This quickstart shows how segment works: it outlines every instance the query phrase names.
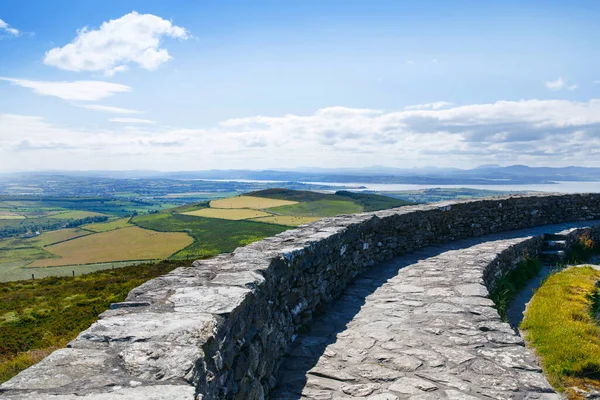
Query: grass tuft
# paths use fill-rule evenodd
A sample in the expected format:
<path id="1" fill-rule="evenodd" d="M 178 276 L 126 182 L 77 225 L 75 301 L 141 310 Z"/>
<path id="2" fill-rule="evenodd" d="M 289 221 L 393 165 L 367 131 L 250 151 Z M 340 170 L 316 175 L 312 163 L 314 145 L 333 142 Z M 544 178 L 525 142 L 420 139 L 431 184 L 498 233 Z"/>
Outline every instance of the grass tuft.
<path id="1" fill-rule="evenodd" d="M 551 384 L 558 390 L 564 390 L 574 386 L 600 388 L 600 327 L 594 314 L 598 309 L 600 293 L 595 284 L 600 278 L 600 272 L 590 267 L 569 268 L 550 276 L 537 291 L 530 302 L 520 327 L 525 333 L 526 340 L 537 352 L 542 359 L 543 368 Z M 565 392 L 569 399 L 578 399 L 579 395 L 570 389 Z"/>

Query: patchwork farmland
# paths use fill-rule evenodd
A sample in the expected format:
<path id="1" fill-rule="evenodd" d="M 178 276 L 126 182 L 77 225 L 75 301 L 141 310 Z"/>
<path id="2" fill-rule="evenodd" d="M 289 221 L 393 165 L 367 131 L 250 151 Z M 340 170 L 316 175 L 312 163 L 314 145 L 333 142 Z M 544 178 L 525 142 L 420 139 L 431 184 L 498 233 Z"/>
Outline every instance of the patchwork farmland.
<path id="1" fill-rule="evenodd" d="M 49 276 L 78 275 L 99 270 L 158 260 L 188 260 L 210 257 L 276 234 L 288 229 L 326 217 L 405 205 L 404 201 L 382 196 L 344 192 L 330 194 L 282 189 L 270 189 L 237 196 L 160 210 L 139 202 L 129 203 L 107 199 L 34 199 L 23 197 L 16 199 L 4 198 L 0 205 L 0 231 L 5 235 L 0 237 L 0 282 Z"/>
<path id="2" fill-rule="evenodd" d="M 28 266 L 32 268 L 62 266 L 99 263 L 106 262 L 136 260 L 160 260 L 165 259 L 178 250 L 187 246 L 193 242 L 192 238 L 185 233 L 175 232 L 157 232 L 133 226 L 89 235 L 48 246 L 44 249 L 60 258 L 54 258 L 38 260 Z"/>

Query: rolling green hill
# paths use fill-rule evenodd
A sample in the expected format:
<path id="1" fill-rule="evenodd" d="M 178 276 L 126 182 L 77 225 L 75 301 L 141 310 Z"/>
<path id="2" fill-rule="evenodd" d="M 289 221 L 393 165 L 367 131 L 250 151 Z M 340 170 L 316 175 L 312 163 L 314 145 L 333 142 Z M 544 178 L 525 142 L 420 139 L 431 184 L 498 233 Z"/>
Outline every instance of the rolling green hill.
<path id="1" fill-rule="evenodd" d="M 302 203 L 316 202 L 321 201 L 320 204 L 326 206 L 327 211 L 327 215 L 319 215 L 319 202 L 313 208 L 317 211 L 316 215 L 323 216 L 332 216 L 330 212 L 332 201 L 352 203 L 362 208 L 357 211 L 351 211 L 351 207 L 344 208 L 337 214 L 375 211 L 415 204 L 414 202 L 381 195 L 361 192 L 338 191 L 334 194 L 330 194 L 307 191 L 300 191 L 285 189 L 268 189 L 245 194 L 249 196 L 263 197 L 275 199 L 295 201 Z"/>

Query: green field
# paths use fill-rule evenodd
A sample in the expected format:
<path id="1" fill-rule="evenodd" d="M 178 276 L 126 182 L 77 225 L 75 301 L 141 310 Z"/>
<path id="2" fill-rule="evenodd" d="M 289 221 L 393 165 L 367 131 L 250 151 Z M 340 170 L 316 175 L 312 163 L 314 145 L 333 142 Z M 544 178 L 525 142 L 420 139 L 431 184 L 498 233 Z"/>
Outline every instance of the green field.
<path id="1" fill-rule="evenodd" d="M 268 211 L 278 215 L 299 216 L 316 217 L 330 217 L 342 214 L 348 214 L 359 213 L 363 211 L 363 207 L 352 202 L 341 200 L 317 200 L 301 203 L 271 208 L 266 211 Z"/>
<path id="2" fill-rule="evenodd" d="M 334 195 L 311 191 L 305 191 L 274 188 L 276 189 L 269 189 L 246 193 L 247 196 L 262 197 L 289 201 L 302 202 L 307 202 L 321 200 L 348 200 Z"/>
<path id="3" fill-rule="evenodd" d="M 83 229 L 94 232 L 104 232 L 122 228 L 130 226 L 129 221 L 130 218 L 122 218 L 115 220 L 111 221 L 102 223 L 98 223 L 83 225 L 82 224 L 81 229 Z"/>
<path id="4" fill-rule="evenodd" d="M 238 196 L 210 201 L 210 208 L 227 209 L 249 209 L 260 210 L 278 206 L 290 205 L 297 203 L 293 201 L 277 199 L 273 199 L 262 197 L 244 195 L 242 196 Z"/>
<path id="5" fill-rule="evenodd" d="M 363 207 L 364 212 L 369 212 L 400 207 L 408 205 L 416 204 L 410 201 L 398 199 L 382 195 L 359 192 L 339 191 L 334 195 L 348 199 Z"/>
<path id="6" fill-rule="evenodd" d="M 29 247 L 25 248 L 18 248 L 10 249 L 4 248 L 0 250 L 0 265 L 3 263 L 11 263 L 23 261 L 24 262 L 29 262 L 43 258 L 52 258 L 57 257 L 54 255 L 46 251 L 41 248 L 33 247 Z"/>
<path id="7" fill-rule="evenodd" d="M 75 211 L 70 211 L 53 214 L 49 216 L 49 218 L 60 219 L 75 219 L 73 220 L 83 219 L 87 217 L 106 216 L 106 214 L 88 211 L 82 211 L 79 210 Z"/>
<path id="8" fill-rule="evenodd" d="M 528 190 L 520 191 L 508 191 L 490 190 L 463 188 L 430 188 L 432 189 L 408 190 L 402 191 L 380 192 L 379 194 L 418 203 L 427 203 L 443 201 L 462 200 L 467 199 L 506 195 L 525 192 Z"/>
<path id="9" fill-rule="evenodd" d="M 205 218 L 181 214 L 161 213 L 133 217 L 131 222 L 140 227 L 161 232 L 186 232 L 196 240 L 192 244 L 173 255 L 170 259 L 183 259 L 204 258 L 225 252 L 231 252 L 236 248 L 289 229 L 283 226 L 249 221 L 240 221 Z"/>
<path id="10" fill-rule="evenodd" d="M 44 249 L 60 257 L 39 259 L 27 266 L 31 268 L 53 267 L 71 265 L 104 263 L 116 261 L 145 260 L 159 260 L 166 259 L 174 253 L 192 243 L 192 238 L 183 232 L 158 232 L 140 228 L 136 226 L 131 226 L 126 228 L 108 231 L 82 237 L 48 246 Z"/>

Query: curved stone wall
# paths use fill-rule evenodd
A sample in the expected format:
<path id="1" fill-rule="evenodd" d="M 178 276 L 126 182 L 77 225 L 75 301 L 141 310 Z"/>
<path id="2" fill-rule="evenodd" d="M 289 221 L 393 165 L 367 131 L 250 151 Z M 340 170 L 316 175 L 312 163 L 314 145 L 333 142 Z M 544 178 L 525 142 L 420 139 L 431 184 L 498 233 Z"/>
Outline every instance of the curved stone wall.
<path id="1" fill-rule="evenodd" d="M 372 213 L 324 219 L 235 250 L 234 253 L 196 262 L 190 267 L 177 269 L 166 275 L 148 282 L 133 290 L 124 303 L 115 304 L 65 349 L 58 350 L 41 362 L 2 385 L 0 398 L 108 398 L 133 398 L 260 399 L 275 385 L 275 374 L 278 363 L 298 334 L 329 301 L 337 297 L 356 275 L 381 262 L 420 248 L 459 239 L 562 222 L 600 219 L 600 194 L 583 195 L 529 195 L 406 207 Z M 484 278 L 489 288 L 495 278 L 514 263 L 491 261 Z"/>

